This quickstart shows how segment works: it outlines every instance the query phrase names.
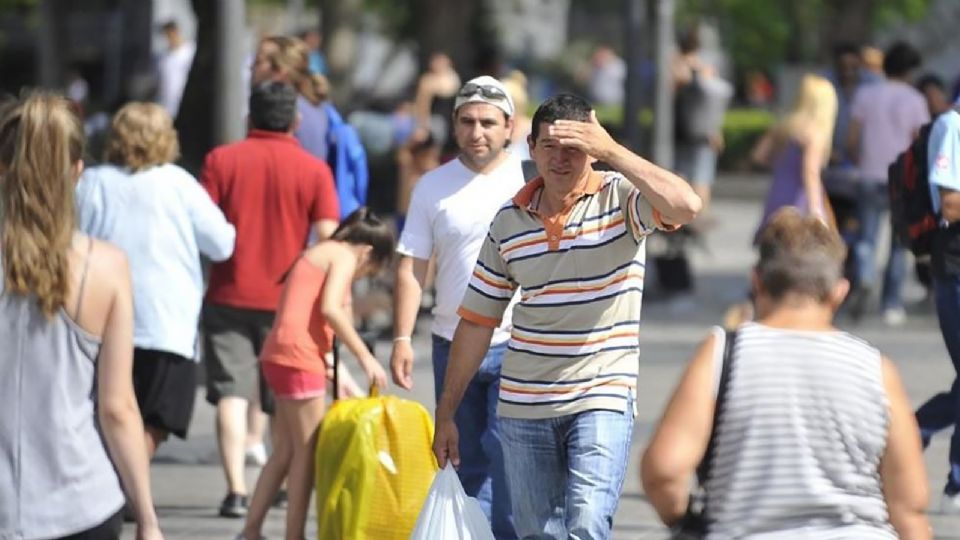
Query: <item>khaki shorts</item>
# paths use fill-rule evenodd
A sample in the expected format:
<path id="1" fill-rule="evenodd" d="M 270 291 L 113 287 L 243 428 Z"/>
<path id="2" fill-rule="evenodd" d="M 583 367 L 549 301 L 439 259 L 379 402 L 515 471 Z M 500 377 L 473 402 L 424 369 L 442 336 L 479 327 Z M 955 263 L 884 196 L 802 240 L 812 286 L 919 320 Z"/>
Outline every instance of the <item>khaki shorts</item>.
<path id="1" fill-rule="evenodd" d="M 238 397 L 252 401 L 259 397 L 265 411 L 272 411 L 272 398 L 260 374 L 258 357 L 273 324 L 275 313 L 271 311 L 254 310 L 213 304 L 205 304 L 202 317 L 204 362 L 206 370 L 207 401 L 215 405 L 224 397 Z"/>

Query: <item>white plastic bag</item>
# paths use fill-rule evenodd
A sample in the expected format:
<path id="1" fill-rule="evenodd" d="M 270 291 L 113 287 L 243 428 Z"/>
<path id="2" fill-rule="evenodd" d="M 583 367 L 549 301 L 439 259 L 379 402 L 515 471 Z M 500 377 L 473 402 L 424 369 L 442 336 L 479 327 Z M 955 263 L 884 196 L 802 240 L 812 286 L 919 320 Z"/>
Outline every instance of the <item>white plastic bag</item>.
<path id="1" fill-rule="evenodd" d="M 448 461 L 445 468 L 437 473 L 410 537 L 411 540 L 494 540 L 491 527 L 478 501 L 466 495 L 455 471 Z"/>

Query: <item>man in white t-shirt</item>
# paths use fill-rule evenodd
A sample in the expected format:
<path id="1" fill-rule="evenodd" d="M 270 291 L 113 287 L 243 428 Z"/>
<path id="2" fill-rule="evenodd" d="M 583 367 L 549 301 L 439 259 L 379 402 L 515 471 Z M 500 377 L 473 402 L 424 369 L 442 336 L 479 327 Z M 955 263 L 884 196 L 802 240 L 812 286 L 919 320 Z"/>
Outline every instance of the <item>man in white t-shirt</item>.
<path id="1" fill-rule="evenodd" d="M 911 85 L 911 73 L 922 63 L 919 53 L 907 43 L 899 42 L 890 47 L 884 57 L 885 80 L 859 88 L 853 98 L 847 135 L 847 147 L 850 158 L 857 166 L 859 177 L 857 196 L 857 216 L 859 224 L 859 237 L 855 244 L 853 253 L 856 264 L 856 284 L 849 301 L 852 315 L 857 318 L 863 314 L 868 297 L 879 287 L 875 258 L 881 220 L 888 209 L 887 179 L 889 165 L 894 162 L 899 154 L 908 148 L 922 125 L 930 121 L 925 97 Z M 897 240 L 896 235 L 892 235 L 891 247 L 882 284 L 881 306 L 885 323 L 892 325 L 902 324 L 906 317 L 901 296 L 902 287 L 907 274 L 905 249 Z"/>
<path id="2" fill-rule="evenodd" d="M 439 399 L 447 366 L 452 338 L 459 321 L 457 313 L 491 221 L 501 207 L 523 187 L 524 181 L 520 159 L 506 150 L 514 124 L 514 104 L 502 83 L 490 76 L 482 76 L 465 83 L 455 98 L 453 118 L 455 138 L 460 148 L 459 157 L 424 175 L 415 186 L 397 250 L 401 256 L 396 275 L 395 296 L 395 334 L 391 365 L 394 381 L 403 388 L 411 389 L 414 354 L 410 341 L 431 256 L 437 256 L 436 301 L 432 328 L 435 393 Z M 460 433 L 461 464 L 458 473 L 467 494 L 477 498 L 492 524 L 497 539 L 516 539 L 504 474 L 502 451 L 496 413 L 501 363 L 508 342 L 509 311 L 492 338 L 490 350 L 468 388 L 455 417 Z"/>
<path id="3" fill-rule="evenodd" d="M 176 22 L 170 20 L 161 27 L 168 44 L 168 49 L 161 56 L 159 63 L 159 78 L 158 103 L 169 113 L 171 117 L 176 118 L 196 50 L 195 42 L 184 39 Z"/>

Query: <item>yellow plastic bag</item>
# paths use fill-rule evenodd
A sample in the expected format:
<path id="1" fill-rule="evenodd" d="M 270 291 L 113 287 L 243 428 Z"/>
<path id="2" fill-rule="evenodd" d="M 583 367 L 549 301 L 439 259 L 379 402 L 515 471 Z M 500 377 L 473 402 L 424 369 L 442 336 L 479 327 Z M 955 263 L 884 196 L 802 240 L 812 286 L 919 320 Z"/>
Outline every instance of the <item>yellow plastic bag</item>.
<path id="1" fill-rule="evenodd" d="M 369 398 L 349 399 L 336 401 L 324 418 L 316 450 L 316 484 L 318 527 L 318 540 L 408 540 L 437 470 L 437 465 L 431 449 L 433 430 L 432 418 L 419 403 L 392 396 L 382 396 L 374 389 Z"/>

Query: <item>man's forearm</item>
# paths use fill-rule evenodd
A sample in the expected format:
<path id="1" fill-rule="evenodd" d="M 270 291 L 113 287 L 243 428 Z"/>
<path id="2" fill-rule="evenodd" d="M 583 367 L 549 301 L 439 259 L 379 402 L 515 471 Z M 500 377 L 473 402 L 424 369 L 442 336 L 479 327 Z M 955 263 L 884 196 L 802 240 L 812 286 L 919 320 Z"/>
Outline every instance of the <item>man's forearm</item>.
<path id="1" fill-rule="evenodd" d="M 468 384 L 477 371 L 487 353 L 495 329 L 461 319 L 455 332 L 449 355 L 447 370 L 443 383 L 443 391 L 437 406 L 436 413 L 437 421 L 452 419 Z"/>
<path id="2" fill-rule="evenodd" d="M 675 225 L 683 225 L 693 220 L 701 208 L 702 202 L 687 182 L 677 175 L 646 160 L 618 144 L 605 156 L 597 156 L 622 174 L 639 189 L 642 194 L 656 210 L 660 212 L 666 222 Z"/>
<path id="3" fill-rule="evenodd" d="M 397 271 L 394 295 L 394 337 L 408 337 L 412 335 L 415 325 L 422 294 L 422 287 L 412 271 L 407 271 L 402 268 Z"/>

